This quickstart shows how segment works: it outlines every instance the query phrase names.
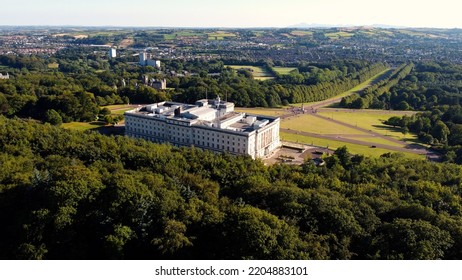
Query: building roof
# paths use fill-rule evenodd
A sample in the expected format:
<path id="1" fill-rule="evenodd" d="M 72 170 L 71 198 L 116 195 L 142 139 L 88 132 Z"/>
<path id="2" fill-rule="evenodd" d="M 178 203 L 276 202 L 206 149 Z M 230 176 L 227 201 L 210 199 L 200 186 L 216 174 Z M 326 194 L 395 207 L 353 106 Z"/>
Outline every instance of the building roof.
<path id="1" fill-rule="evenodd" d="M 191 126 L 205 126 L 223 130 L 227 130 L 237 132 L 250 132 L 262 128 L 280 118 L 266 116 L 245 114 L 245 113 L 234 112 L 234 103 L 222 101 L 218 98 L 215 100 L 208 100 L 206 99 L 198 100 L 195 105 L 167 101 L 143 106 L 125 113 L 127 115 L 142 115 L 146 117 L 150 117 L 174 121 L 181 121 L 187 123 Z"/>

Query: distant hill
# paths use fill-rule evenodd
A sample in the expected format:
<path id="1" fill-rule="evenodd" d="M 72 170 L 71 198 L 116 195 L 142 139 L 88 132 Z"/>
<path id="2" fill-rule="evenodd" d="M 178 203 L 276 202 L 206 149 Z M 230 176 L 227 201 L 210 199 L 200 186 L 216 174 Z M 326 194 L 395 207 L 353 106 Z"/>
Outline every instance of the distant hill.
<path id="1" fill-rule="evenodd" d="M 301 23 L 293 25 L 287 26 L 287 28 L 324 28 L 345 27 L 357 27 L 360 25 L 342 24 L 324 24 L 310 23 L 312 24 L 304 23 Z M 405 28 L 409 28 L 410 27 L 382 24 L 372 24 L 374 25 L 370 25 L 370 27 L 379 28 L 387 28 L 385 29 L 392 28 L 401 29 Z"/>

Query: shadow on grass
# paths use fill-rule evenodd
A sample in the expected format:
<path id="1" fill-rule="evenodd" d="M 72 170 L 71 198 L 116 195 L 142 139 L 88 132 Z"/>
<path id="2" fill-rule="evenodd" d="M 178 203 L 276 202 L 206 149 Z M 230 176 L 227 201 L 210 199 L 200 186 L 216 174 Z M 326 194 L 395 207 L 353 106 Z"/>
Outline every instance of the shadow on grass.
<path id="1" fill-rule="evenodd" d="M 124 135 L 125 127 L 123 126 L 117 126 L 110 125 L 106 126 L 101 126 L 90 129 L 92 131 L 94 131 L 104 135 Z M 104 121 L 103 124 L 105 124 Z"/>
<path id="2" fill-rule="evenodd" d="M 106 125 L 106 122 L 102 121 L 95 121 L 88 123 L 91 125 L 98 126 L 102 126 Z"/>
<path id="3" fill-rule="evenodd" d="M 371 125 L 374 127 L 381 130 L 384 130 L 392 132 L 401 133 L 402 131 L 402 129 L 398 127 L 396 127 L 385 125 Z"/>

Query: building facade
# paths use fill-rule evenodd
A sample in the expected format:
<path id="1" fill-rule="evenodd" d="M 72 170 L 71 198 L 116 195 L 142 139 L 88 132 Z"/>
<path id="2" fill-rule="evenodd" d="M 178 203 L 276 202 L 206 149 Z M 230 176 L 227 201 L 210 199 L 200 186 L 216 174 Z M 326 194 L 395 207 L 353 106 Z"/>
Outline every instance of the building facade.
<path id="1" fill-rule="evenodd" d="M 139 65 L 144 66 L 150 66 L 158 68 L 161 68 L 161 61 L 159 60 L 153 60 L 151 56 L 152 55 L 145 52 L 140 52 L 139 55 Z"/>
<path id="2" fill-rule="evenodd" d="M 219 152 L 228 152 L 234 154 L 249 155 L 253 158 L 263 158 L 272 154 L 280 145 L 279 133 L 280 119 L 275 117 L 248 114 L 235 112 L 233 103 L 218 100 L 199 100 L 194 105 L 172 102 L 162 102 L 141 107 L 125 112 L 125 135 L 132 137 L 140 138 L 159 143 L 168 142 L 177 146 L 193 146 Z"/>
<path id="3" fill-rule="evenodd" d="M 108 52 L 108 56 L 111 58 L 116 58 L 117 56 L 117 52 L 115 48 L 110 48 L 110 50 Z"/>
<path id="4" fill-rule="evenodd" d="M 9 74 L 8 73 L 5 75 L 4 76 L 1 72 L 0 74 L 0 79 L 9 79 Z"/>

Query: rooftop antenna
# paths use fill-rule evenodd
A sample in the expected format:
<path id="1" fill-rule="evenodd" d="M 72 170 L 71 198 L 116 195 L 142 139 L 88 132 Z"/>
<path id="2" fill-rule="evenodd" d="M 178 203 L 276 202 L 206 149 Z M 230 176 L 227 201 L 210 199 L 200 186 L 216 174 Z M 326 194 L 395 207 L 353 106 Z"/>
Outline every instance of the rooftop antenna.
<path id="1" fill-rule="evenodd" d="M 207 87 L 206 89 L 206 100 L 208 100 Z"/>

